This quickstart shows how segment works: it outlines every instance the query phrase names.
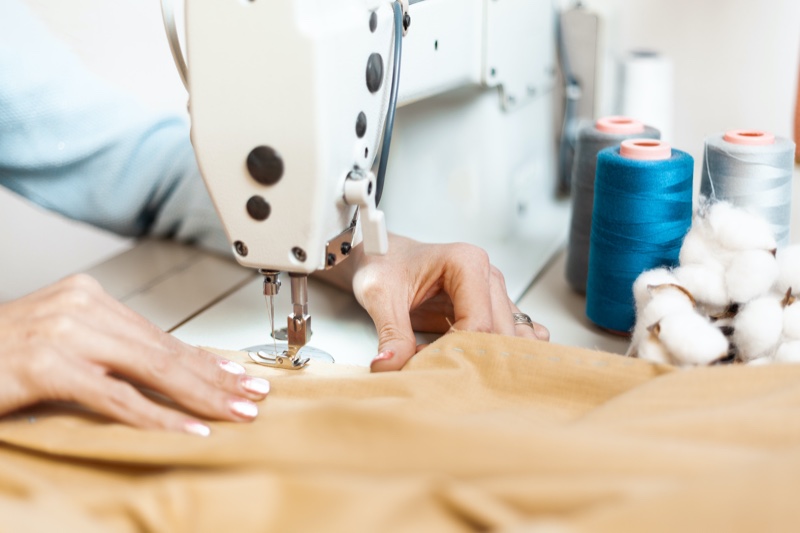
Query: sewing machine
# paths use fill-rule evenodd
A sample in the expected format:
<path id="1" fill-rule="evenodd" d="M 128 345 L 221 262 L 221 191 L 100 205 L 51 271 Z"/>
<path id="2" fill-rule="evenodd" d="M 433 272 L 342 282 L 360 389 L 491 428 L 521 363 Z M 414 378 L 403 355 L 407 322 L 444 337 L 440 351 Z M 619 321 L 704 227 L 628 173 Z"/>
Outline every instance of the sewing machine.
<path id="1" fill-rule="evenodd" d="M 468 241 L 486 248 L 509 279 L 510 292 L 518 297 L 561 242 L 566 230 L 566 208 L 555 200 L 552 129 L 552 88 L 555 80 L 554 13 L 550 0 L 302 0 L 271 2 L 260 0 L 185 0 L 186 66 L 168 0 L 161 3 L 173 53 L 188 90 L 193 142 L 201 171 L 239 263 L 264 274 L 263 290 L 274 321 L 273 299 L 279 292 L 281 271 L 289 274 L 292 310 L 288 318 L 286 350 L 254 350 L 250 356 L 262 364 L 300 369 L 309 361 L 302 350 L 311 336 L 307 275 L 340 264 L 361 241 L 367 254 L 387 253 L 387 229 L 425 241 Z"/>

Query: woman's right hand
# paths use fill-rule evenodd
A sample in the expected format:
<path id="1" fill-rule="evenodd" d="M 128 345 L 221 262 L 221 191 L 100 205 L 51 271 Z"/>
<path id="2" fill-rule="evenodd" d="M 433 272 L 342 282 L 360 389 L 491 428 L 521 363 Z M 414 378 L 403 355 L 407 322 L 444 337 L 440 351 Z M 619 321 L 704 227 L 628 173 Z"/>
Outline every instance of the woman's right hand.
<path id="1" fill-rule="evenodd" d="M 17 300 L 0 305 L 0 416 L 43 401 L 52 400 L 74 402 L 113 419 L 141 428 L 156 428 L 208 435 L 209 427 L 197 418 L 156 402 L 141 393 L 133 383 L 165 395 L 189 411 L 208 419 L 235 421 L 251 421 L 259 412 L 254 402 L 266 398 L 270 384 L 261 378 L 249 377 L 241 365 L 184 343 L 164 332 L 107 294 L 94 279 L 86 275 L 75 275 Z"/>

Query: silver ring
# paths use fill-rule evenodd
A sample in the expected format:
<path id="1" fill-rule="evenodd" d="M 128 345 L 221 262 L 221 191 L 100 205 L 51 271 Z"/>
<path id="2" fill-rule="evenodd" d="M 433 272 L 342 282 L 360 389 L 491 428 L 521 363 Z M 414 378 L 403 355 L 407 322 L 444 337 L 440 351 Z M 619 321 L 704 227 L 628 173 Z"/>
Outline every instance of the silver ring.
<path id="1" fill-rule="evenodd" d="M 534 324 L 531 319 L 529 315 L 519 312 L 515 312 L 517 313 L 513 313 L 514 325 L 526 325 L 534 329 Z"/>

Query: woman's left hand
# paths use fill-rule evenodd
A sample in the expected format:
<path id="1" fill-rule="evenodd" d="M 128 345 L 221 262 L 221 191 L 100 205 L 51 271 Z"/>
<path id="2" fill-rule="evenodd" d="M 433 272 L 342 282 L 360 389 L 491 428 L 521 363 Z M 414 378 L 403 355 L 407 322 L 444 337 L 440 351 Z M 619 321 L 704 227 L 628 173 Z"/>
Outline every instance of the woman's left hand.
<path id="1" fill-rule="evenodd" d="M 374 320 L 379 337 L 378 354 L 371 364 L 372 371 L 398 370 L 418 351 L 414 331 L 444 333 L 450 330 L 488 332 L 549 340 L 549 331 L 541 324 L 515 324 L 514 314 L 520 311 L 508 297 L 503 276 L 498 269 L 491 265 L 487 253 L 480 248 L 466 244 L 424 244 L 405 238 L 392 235 L 390 239 L 389 252 L 386 256 L 365 256 L 359 246 L 351 259 L 353 294 Z"/>

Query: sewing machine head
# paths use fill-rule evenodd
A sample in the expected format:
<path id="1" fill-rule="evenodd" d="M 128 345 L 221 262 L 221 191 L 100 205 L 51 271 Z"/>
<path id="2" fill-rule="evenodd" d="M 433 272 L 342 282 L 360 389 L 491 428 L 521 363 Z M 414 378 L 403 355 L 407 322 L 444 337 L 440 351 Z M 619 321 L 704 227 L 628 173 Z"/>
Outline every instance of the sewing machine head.
<path id="1" fill-rule="evenodd" d="M 451 130 L 464 127 L 452 115 L 455 108 L 472 118 L 471 129 L 484 127 L 486 112 L 502 117 L 530 102 L 538 89 L 552 82 L 552 32 L 536 32 L 531 28 L 552 26 L 552 7 L 547 0 L 514 0 L 500 7 L 487 0 L 411 0 L 353 0 L 300 0 L 273 2 L 262 0 L 186 0 L 186 48 L 189 66 L 183 70 L 190 96 L 192 140 L 203 176 L 239 263 L 265 272 L 265 294 L 271 297 L 278 291 L 277 272 L 291 272 L 293 312 L 289 319 L 289 357 L 294 363 L 310 332 L 305 287 L 307 274 L 337 265 L 363 237 L 365 253 L 386 253 L 387 237 L 384 216 L 376 207 L 387 162 L 382 160 L 376 176 L 371 170 L 379 153 L 386 159 L 395 105 L 423 100 L 462 87 L 475 88 L 483 95 L 479 103 L 440 106 L 448 115 L 427 114 L 440 125 Z M 485 158 L 485 165 L 505 172 L 509 164 L 520 166 L 520 143 L 513 143 L 514 158 L 488 145 L 494 157 Z M 540 127 L 549 132 L 549 117 L 538 114 L 534 133 L 515 126 L 507 135 L 536 137 L 539 144 L 551 139 L 538 133 Z M 168 34 L 180 70 L 181 57 L 168 0 L 162 0 Z M 491 185 L 515 206 L 520 190 L 509 180 L 502 180 L 502 187 Z M 433 156 L 449 139 L 422 134 Z M 403 152 L 403 159 L 431 160 L 424 148 Z M 428 192 L 424 185 L 415 185 L 408 194 L 425 197 Z M 532 122 L 530 112 L 522 112 L 513 123 Z M 435 197 L 432 204 L 447 209 L 447 202 Z M 409 56 L 399 63 L 396 59 L 404 48 Z M 487 132 L 501 143 L 509 144 L 503 136 Z M 400 63 L 406 71 L 398 89 Z M 483 227 L 489 217 L 476 213 Z M 507 226 L 490 213 L 495 225 Z M 491 105 L 482 100 L 490 92 Z M 475 152 L 475 146 L 459 148 Z"/>

